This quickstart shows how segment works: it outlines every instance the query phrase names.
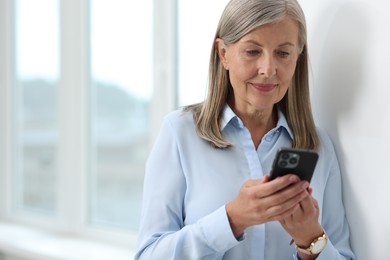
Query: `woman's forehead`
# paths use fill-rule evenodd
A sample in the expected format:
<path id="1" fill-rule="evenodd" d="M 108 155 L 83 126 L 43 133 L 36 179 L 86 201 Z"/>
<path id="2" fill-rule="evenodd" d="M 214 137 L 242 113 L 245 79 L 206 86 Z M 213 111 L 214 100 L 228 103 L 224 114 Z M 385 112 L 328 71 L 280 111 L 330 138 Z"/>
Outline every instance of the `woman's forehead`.
<path id="1" fill-rule="evenodd" d="M 241 38 L 239 42 L 257 43 L 257 44 L 261 45 L 267 42 L 272 42 L 278 45 L 292 45 L 296 46 L 298 43 L 299 27 L 297 22 L 291 19 L 283 19 L 282 21 L 268 24 L 260 26 L 256 28 Z"/>

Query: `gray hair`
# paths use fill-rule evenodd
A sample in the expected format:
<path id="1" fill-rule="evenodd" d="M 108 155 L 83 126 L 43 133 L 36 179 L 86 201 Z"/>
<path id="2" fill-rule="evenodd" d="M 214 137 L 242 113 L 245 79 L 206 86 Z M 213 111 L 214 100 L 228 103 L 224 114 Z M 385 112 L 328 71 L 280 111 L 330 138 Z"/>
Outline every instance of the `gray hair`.
<path id="1" fill-rule="evenodd" d="M 287 16 L 296 21 L 299 26 L 299 45 L 302 49 L 307 40 L 306 31 L 306 25 L 304 13 L 297 1 L 293 0 L 231 0 L 226 6 L 219 22 L 216 37 L 222 39 L 226 45 L 228 45 L 236 42 L 256 28 L 263 25 L 278 22 L 285 18 Z"/>
<path id="2" fill-rule="evenodd" d="M 184 109 L 193 111 L 197 132 L 200 137 L 218 148 L 226 148 L 232 145 L 223 138 L 219 123 L 221 117 L 222 111 L 228 100 L 233 95 L 233 89 L 230 82 L 228 72 L 221 63 L 216 48 L 216 39 L 221 38 L 225 45 L 235 43 L 247 34 L 259 27 L 267 24 L 279 22 L 287 17 L 297 22 L 299 29 L 298 41 L 300 55 L 297 61 L 296 69 L 290 86 L 286 94 L 281 101 L 277 104 L 279 108 L 285 115 L 293 134 L 293 147 L 309 149 L 316 149 L 319 145 L 319 140 L 312 115 L 309 92 L 308 69 L 307 38 L 305 16 L 297 0 L 231 0 L 225 8 L 220 19 L 214 40 L 210 58 L 208 94 L 204 102 L 197 104 L 188 106 Z"/>

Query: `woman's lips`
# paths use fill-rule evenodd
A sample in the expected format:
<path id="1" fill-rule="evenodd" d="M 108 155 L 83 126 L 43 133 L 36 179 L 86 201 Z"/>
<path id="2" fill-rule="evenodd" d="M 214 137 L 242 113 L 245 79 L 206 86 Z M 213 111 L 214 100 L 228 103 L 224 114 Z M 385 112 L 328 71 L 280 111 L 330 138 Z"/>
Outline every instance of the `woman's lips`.
<path id="1" fill-rule="evenodd" d="M 266 84 L 252 83 L 251 85 L 256 89 L 260 91 L 263 91 L 268 92 L 273 90 L 278 84 Z"/>

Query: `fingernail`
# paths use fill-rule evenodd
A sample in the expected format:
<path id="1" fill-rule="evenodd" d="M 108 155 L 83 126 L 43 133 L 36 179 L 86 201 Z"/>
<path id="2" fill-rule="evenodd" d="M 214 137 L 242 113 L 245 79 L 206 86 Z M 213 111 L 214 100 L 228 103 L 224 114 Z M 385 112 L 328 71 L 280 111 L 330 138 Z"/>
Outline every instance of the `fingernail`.
<path id="1" fill-rule="evenodd" d="M 299 178 L 297 176 L 293 175 L 291 176 L 290 176 L 289 180 L 294 183 L 298 182 L 299 180 Z"/>

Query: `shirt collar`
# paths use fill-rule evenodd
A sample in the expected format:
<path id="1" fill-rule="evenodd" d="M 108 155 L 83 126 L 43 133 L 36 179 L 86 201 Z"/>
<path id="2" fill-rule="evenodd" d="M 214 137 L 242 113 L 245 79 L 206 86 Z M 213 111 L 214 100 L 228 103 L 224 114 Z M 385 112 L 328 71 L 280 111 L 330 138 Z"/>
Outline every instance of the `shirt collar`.
<path id="1" fill-rule="evenodd" d="M 228 104 L 226 104 L 223 109 L 221 118 L 220 125 L 222 131 L 225 129 L 228 124 L 239 124 L 240 127 L 243 127 L 243 123 L 233 111 Z"/>
<path id="2" fill-rule="evenodd" d="M 291 139 L 293 139 L 293 135 L 291 130 L 287 122 L 287 120 L 285 116 L 279 108 L 278 110 L 278 121 L 276 127 L 276 129 L 284 128 L 289 135 Z"/>
<path id="3" fill-rule="evenodd" d="M 238 128 L 242 128 L 244 127 L 243 123 L 239 117 L 235 114 L 228 104 L 226 104 L 223 109 L 221 118 L 220 125 L 222 132 L 226 127 L 226 126 L 230 124 L 240 127 Z M 278 121 L 275 130 L 282 128 L 284 128 L 289 135 L 292 140 L 293 138 L 292 131 L 288 125 L 287 120 L 285 116 L 279 108 L 278 111 Z"/>

